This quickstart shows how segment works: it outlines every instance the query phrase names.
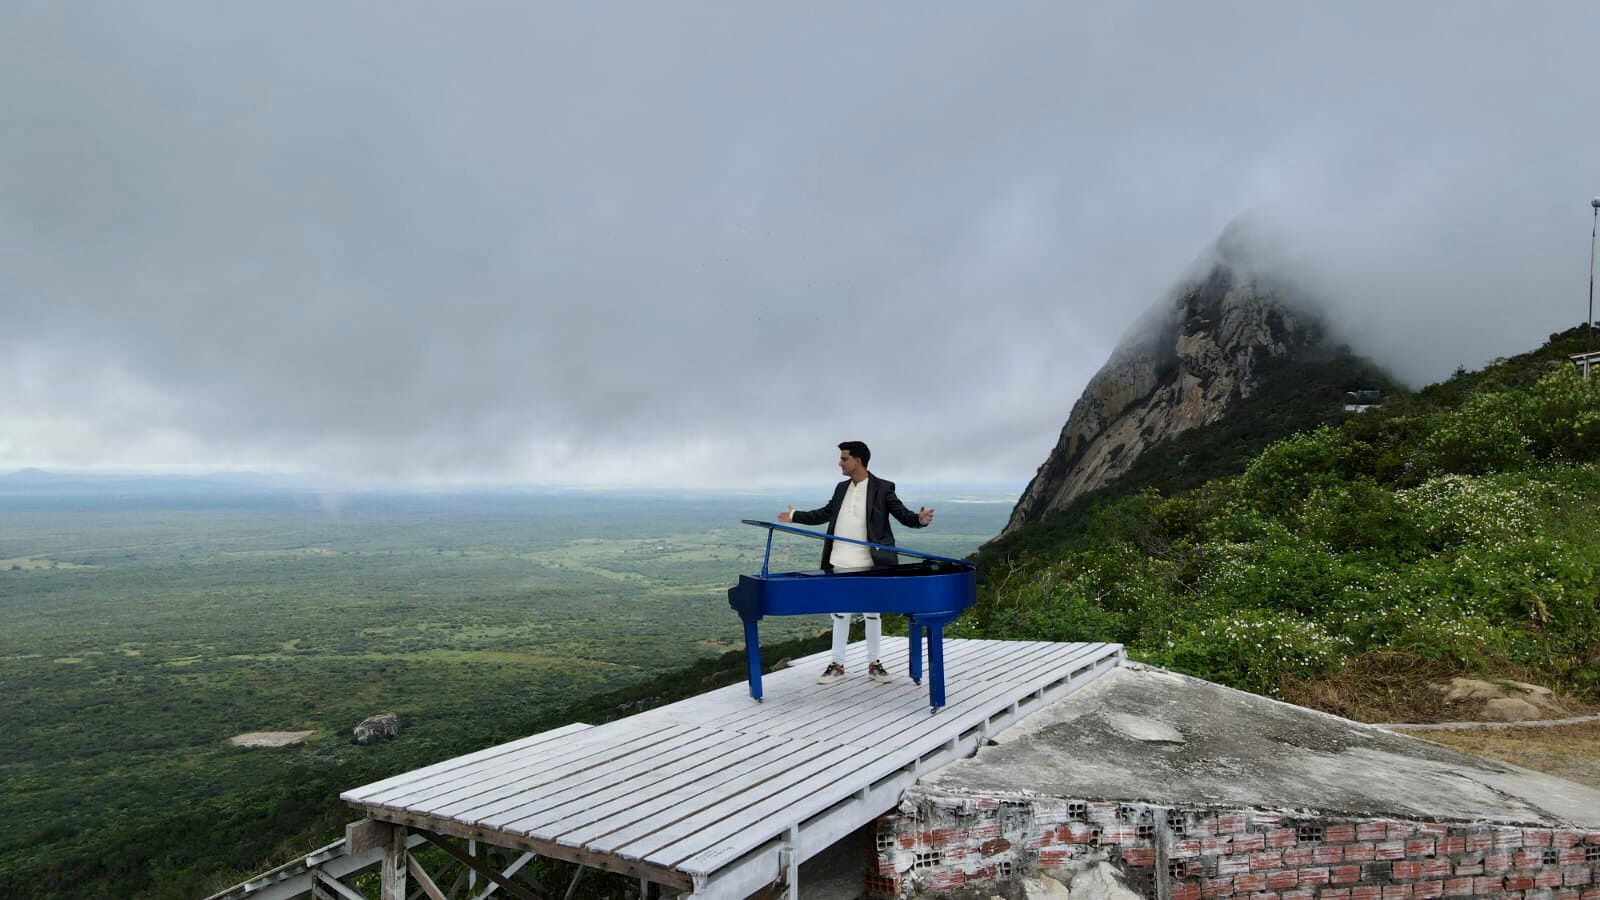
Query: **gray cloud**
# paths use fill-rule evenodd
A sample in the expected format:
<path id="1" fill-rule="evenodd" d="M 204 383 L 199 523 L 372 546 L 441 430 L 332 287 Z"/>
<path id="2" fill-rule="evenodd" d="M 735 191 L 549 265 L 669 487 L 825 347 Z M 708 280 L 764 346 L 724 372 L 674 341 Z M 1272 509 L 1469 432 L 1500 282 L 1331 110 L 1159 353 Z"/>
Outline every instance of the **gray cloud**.
<path id="1" fill-rule="evenodd" d="M 0 30 L 0 466 L 143 464 L 309 469 L 359 477 L 681 483 L 800 481 L 826 477 L 835 441 L 868 439 L 887 474 L 905 479 L 1025 479 L 1045 456 L 1081 387 L 1136 316 L 1163 295 L 1228 222 L 1246 212 L 1281 236 L 1287 257 L 1326 297 L 1356 343 L 1416 382 L 1524 348 L 1583 317 L 1589 196 L 1600 191 L 1600 9 L 1579 4 L 1130 5 L 804 6 L 785 13 L 736 4 L 427 6 L 12 4 Z"/>

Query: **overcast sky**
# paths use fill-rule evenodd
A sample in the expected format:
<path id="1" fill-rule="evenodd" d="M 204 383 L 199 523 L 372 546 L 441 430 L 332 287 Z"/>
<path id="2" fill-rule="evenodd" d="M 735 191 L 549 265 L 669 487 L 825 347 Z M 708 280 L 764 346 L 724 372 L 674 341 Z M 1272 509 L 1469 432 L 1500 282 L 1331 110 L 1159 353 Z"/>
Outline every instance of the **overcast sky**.
<path id="1" fill-rule="evenodd" d="M 876 472 L 907 482 L 1025 480 L 1045 458 L 1079 392 L 1135 317 L 1162 298 L 1228 222 L 1247 214 L 1268 225 L 1361 348 L 1417 384 L 1527 348 L 1585 318 L 1591 196 L 1600 193 L 1600 3 L 1551 3 L 777 4 L 11 3 L 0 9 L 0 466 L 238 468 L 408 480 L 740 486 L 831 481 L 838 440 L 867 440 Z"/>

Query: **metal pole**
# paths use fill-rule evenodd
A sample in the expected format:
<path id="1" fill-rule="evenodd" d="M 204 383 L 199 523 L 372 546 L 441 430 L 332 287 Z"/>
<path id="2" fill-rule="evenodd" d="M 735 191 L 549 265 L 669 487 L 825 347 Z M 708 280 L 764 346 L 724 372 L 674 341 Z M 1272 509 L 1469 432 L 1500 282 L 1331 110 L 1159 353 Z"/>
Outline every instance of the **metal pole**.
<path id="1" fill-rule="evenodd" d="M 1594 344 L 1594 317 L 1593 313 L 1595 270 L 1596 250 L 1596 229 L 1600 224 L 1600 196 L 1591 200 L 1591 205 L 1594 211 L 1591 233 L 1591 261 L 1589 285 L 1588 322 L 1588 352 L 1593 353 L 1595 349 Z M 1585 364 L 1585 377 L 1587 381 L 1590 364 Z"/>

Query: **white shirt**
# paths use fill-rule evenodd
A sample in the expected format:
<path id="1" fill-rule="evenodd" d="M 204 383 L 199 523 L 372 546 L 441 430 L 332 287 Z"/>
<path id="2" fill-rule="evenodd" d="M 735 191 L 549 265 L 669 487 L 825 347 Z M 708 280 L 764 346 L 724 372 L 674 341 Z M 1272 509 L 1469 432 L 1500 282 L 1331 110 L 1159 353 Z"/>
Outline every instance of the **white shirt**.
<path id="1" fill-rule="evenodd" d="M 867 487 L 869 479 L 864 478 L 858 482 L 854 481 L 846 488 L 838 514 L 833 532 L 836 536 L 863 541 L 867 540 Z M 833 542 L 830 558 L 830 564 L 836 568 L 849 568 L 872 567 L 874 563 L 869 548 L 856 544 Z"/>

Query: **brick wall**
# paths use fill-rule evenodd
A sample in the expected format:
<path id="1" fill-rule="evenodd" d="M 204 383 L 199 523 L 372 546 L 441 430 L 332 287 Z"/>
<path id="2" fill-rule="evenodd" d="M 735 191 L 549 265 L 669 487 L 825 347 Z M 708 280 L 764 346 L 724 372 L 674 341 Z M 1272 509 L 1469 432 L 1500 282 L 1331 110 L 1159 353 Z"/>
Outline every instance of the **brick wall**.
<path id="1" fill-rule="evenodd" d="M 1340 819 L 1280 814 L 1261 810 L 1200 811 L 1148 805 L 1081 801 L 937 797 L 911 800 L 879 821 L 877 872 L 868 885 L 878 895 L 940 894 L 984 897 L 1017 893 L 1017 878 L 1038 870 L 1068 878 L 1072 870 L 1107 859 L 1123 870 L 1132 889 L 1152 898 L 1163 880 L 1171 900 L 1242 896 L 1288 900 L 1385 900 L 1444 897 L 1520 897 L 1559 900 L 1600 900 L 1600 832 L 1388 820 Z"/>

